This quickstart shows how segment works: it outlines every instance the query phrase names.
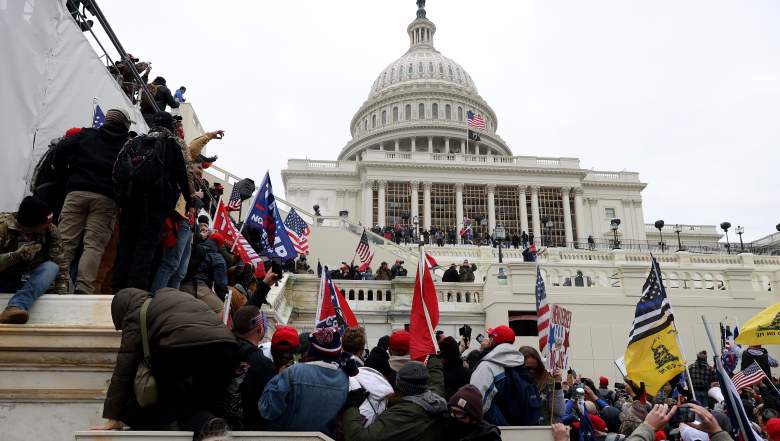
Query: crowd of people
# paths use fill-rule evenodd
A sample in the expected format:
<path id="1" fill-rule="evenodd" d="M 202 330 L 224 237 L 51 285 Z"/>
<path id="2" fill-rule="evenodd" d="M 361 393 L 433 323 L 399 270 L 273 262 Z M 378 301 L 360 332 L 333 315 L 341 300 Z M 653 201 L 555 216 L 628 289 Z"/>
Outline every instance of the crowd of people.
<path id="1" fill-rule="evenodd" d="M 375 234 L 398 244 L 417 244 L 421 239 L 424 244 L 440 246 L 458 244 L 458 235 L 460 234 L 462 243 L 473 245 L 484 245 L 498 247 L 499 241 L 504 248 L 526 249 L 534 242 L 534 235 L 525 231 L 517 232 L 507 232 L 506 238 L 499 240 L 487 233 L 479 237 L 475 236 L 471 228 L 461 229 L 459 234 L 457 227 L 443 228 L 432 227 L 428 229 L 423 229 L 418 233 L 415 226 L 397 223 L 392 226 L 384 226 L 376 225 L 370 230 Z"/>

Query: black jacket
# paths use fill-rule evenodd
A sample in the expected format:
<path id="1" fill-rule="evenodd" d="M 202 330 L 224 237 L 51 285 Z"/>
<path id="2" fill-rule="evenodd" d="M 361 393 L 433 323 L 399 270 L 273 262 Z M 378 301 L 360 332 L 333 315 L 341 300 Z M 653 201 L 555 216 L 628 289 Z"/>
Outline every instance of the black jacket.
<path id="1" fill-rule="evenodd" d="M 450 267 L 450 268 L 446 270 L 443 276 L 442 281 L 443 282 L 459 282 L 459 274 L 457 269 L 452 267 Z"/>
<path id="2" fill-rule="evenodd" d="M 370 351 L 369 355 L 364 364 L 366 366 L 376 370 L 386 377 L 389 377 L 393 372 L 389 364 L 389 355 L 387 350 L 377 346 Z"/>
<path id="3" fill-rule="evenodd" d="M 169 88 L 163 84 L 156 84 L 157 90 L 154 96 L 154 100 L 160 111 L 166 111 L 166 105 L 172 108 L 179 108 L 179 103 L 174 98 Z M 141 110 L 143 114 L 152 114 L 156 111 L 143 99 L 141 105 Z"/>
<path id="4" fill-rule="evenodd" d="M 471 375 L 471 371 L 464 367 L 462 360 L 456 359 L 451 361 L 447 360 L 443 366 L 444 370 L 445 390 L 445 394 L 444 398 L 448 400 L 456 392 L 463 386 L 470 383 Z"/>
<path id="5" fill-rule="evenodd" d="M 248 341 L 238 337 L 238 352 L 240 362 L 247 362 L 250 366 L 247 371 L 239 389 L 242 395 L 243 415 L 243 425 L 242 430 L 256 431 L 267 429 L 267 421 L 260 416 L 258 409 L 258 402 L 266 385 L 276 374 L 273 362 L 263 355 L 261 350 L 255 345 Z"/>
<path id="6" fill-rule="evenodd" d="M 228 291 L 227 286 L 227 265 L 216 243 L 212 240 L 208 240 L 197 246 L 205 248 L 206 253 L 205 257 L 200 263 L 193 278 L 193 281 L 201 282 L 209 286 L 214 283 L 214 291 L 223 301 Z"/>
<path id="7" fill-rule="evenodd" d="M 742 354 L 741 369 L 744 370 L 755 361 L 764 371 L 767 376 L 771 377 L 771 370 L 768 353 L 765 348 L 752 348 L 752 347 L 744 350 Z"/>
<path id="8" fill-rule="evenodd" d="M 62 140 L 56 149 L 54 161 L 54 167 L 57 173 L 66 184 L 66 193 L 74 191 L 85 191 L 97 193 L 115 199 L 112 171 L 119 152 L 128 138 L 128 130 L 120 124 L 106 123 L 100 129 L 84 128 L 75 136 Z"/>
<path id="9" fill-rule="evenodd" d="M 472 425 L 466 425 L 458 422 L 449 416 L 443 424 L 442 440 L 455 441 L 499 441 L 502 439 L 500 429 L 496 426 L 489 423 L 484 420 Z"/>

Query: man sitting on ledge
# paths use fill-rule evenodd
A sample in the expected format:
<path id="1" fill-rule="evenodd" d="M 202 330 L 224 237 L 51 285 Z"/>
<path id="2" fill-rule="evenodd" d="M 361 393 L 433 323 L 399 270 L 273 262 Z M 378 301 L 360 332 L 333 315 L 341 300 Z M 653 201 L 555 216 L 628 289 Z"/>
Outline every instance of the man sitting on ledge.
<path id="1" fill-rule="evenodd" d="M 31 196 L 27 196 L 22 200 L 17 213 L 0 213 L 0 292 L 7 293 L 15 292 L 4 311 L 0 315 L 0 324 L 25 324 L 29 318 L 29 311 L 36 299 L 46 292 L 56 279 L 55 290 L 58 294 L 66 294 L 68 290 L 67 264 L 64 259 L 62 245 L 57 227 L 52 224 L 53 214 L 47 204 Z"/>

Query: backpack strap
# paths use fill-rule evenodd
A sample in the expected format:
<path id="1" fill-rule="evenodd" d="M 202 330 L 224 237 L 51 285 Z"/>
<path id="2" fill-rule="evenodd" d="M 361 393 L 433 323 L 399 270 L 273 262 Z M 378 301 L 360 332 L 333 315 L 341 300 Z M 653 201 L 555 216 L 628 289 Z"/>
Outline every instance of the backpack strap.
<path id="1" fill-rule="evenodd" d="M 149 296 L 144 302 L 141 308 L 140 316 L 141 326 L 142 343 L 144 359 L 148 366 L 151 366 L 151 360 L 149 346 L 147 323 L 147 315 L 148 309 L 153 297 Z"/>

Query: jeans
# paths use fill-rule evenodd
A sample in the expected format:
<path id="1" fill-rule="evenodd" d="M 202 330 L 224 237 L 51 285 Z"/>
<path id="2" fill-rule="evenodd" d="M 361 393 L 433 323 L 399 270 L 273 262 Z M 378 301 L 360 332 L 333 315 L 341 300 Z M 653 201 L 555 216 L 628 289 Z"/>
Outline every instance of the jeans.
<path id="1" fill-rule="evenodd" d="M 177 241 L 175 246 L 164 250 L 162 256 L 159 267 L 155 275 L 150 292 L 155 292 L 159 289 L 166 287 L 179 289 L 181 282 L 186 275 L 191 252 L 192 234 L 192 229 L 187 220 L 180 220 L 178 223 Z"/>
<path id="2" fill-rule="evenodd" d="M 36 300 L 47 291 L 49 287 L 53 284 L 58 275 L 60 270 L 57 264 L 52 261 L 45 261 L 37 266 L 32 272 L 28 281 L 23 282 L 18 278 L 10 278 L 6 279 L 0 278 L 0 292 L 16 292 L 9 301 L 7 306 L 13 306 L 28 311 Z"/>

